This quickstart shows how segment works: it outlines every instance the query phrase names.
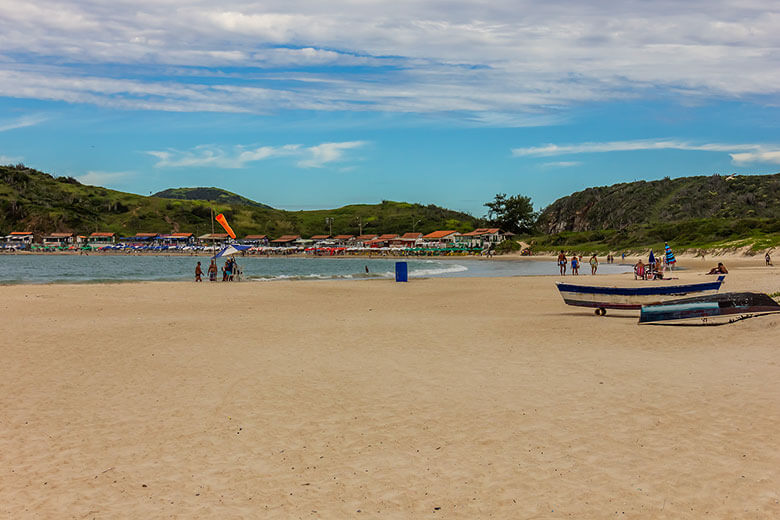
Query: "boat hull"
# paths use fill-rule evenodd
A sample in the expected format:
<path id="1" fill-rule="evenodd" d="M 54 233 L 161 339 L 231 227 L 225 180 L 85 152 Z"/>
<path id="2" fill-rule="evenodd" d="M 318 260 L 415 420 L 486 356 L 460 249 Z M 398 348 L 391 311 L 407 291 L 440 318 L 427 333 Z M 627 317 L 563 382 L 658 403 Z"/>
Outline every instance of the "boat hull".
<path id="1" fill-rule="evenodd" d="M 780 312 L 780 305 L 766 294 L 746 292 L 742 293 L 726 293 L 673 300 L 653 305 L 643 306 L 640 312 L 639 324 L 681 322 L 698 319 L 704 322 L 717 321 L 719 317 L 724 321 L 732 319 L 736 316 L 751 316 Z"/>
<path id="2" fill-rule="evenodd" d="M 690 295 L 702 295 L 718 293 L 725 277 L 721 275 L 716 281 L 691 284 L 667 285 L 657 285 L 638 287 L 613 287 L 587 286 L 564 283 L 557 283 L 558 289 L 566 304 L 574 306 L 602 309 L 614 309 L 637 310 L 641 309 L 643 305 L 650 305 Z"/>

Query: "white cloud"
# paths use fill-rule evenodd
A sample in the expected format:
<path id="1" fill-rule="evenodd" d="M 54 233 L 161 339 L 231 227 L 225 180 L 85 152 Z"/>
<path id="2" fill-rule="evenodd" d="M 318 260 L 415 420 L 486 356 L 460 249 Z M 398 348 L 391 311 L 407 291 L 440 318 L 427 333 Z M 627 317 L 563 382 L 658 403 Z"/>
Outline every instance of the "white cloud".
<path id="1" fill-rule="evenodd" d="M 299 166 L 307 168 L 318 168 L 330 163 L 342 161 L 345 151 L 363 146 L 365 143 L 361 141 L 351 141 L 353 142 L 325 143 L 306 149 L 305 152 L 309 157 L 298 162 Z"/>
<path id="2" fill-rule="evenodd" d="M 741 165 L 752 163 L 775 163 L 780 164 L 780 145 L 717 143 L 711 143 L 697 144 L 684 141 L 668 140 L 632 140 L 630 141 L 595 142 L 562 145 L 550 144 L 536 147 L 516 148 L 512 150 L 512 156 L 517 157 L 546 157 L 577 154 L 618 152 L 648 150 L 675 150 L 717 152 L 729 153 L 734 164 Z M 566 164 L 564 163 L 546 163 L 550 164 Z"/>
<path id="3" fill-rule="evenodd" d="M 19 157 L 14 157 L 0 154 L 0 165 L 8 165 L 17 164 L 21 162 L 23 158 Z"/>
<path id="4" fill-rule="evenodd" d="M 0 132 L 33 126 L 45 122 L 48 118 L 41 114 L 34 114 L 32 115 L 26 115 L 13 120 L 0 121 Z"/>
<path id="5" fill-rule="evenodd" d="M 160 151 L 150 151 L 144 152 L 157 159 L 154 167 L 165 168 L 190 167 L 214 167 L 231 169 L 244 168 L 250 163 L 274 158 L 289 157 L 297 158 L 299 167 L 322 167 L 328 164 L 340 162 L 346 159 L 345 152 L 361 146 L 366 143 L 360 141 L 325 143 L 315 146 L 307 147 L 297 144 L 290 144 L 279 146 L 265 146 L 257 147 L 235 146 L 229 149 L 223 147 L 211 145 L 201 145 L 189 150 L 178 150 L 172 149 Z"/>
<path id="6" fill-rule="evenodd" d="M 742 165 L 754 163 L 763 163 L 780 164 L 780 150 L 774 150 L 770 151 L 758 151 L 754 152 L 732 153 L 730 155 L 734 163 L 738 165 Z"/>
<path id="7" fill-rule="evenodd" d="M 75 178 L 82 184 L 97 186 L 106 186 L 104 185 L 115 183 L 124 179 L 132 175 L 132 172 L 116 172 L 94 171 L 89 171 L 85 174 L 84 174 Z"/>
<path id="8" fill-rule="evenodd" d="M 541 164 L 542 167 L 547 168 L 564 168 L 575 167 L 581 165 L 582 163 L 578 161 L 559 161 L 555 162 L 548 162 Z"/>
<path id="9" fill-rule="evenodd" d="M 760 1 L 738 2 L 727 0 L 679 3 L 554 0 L 542 3 L 531 0 L 496 0 L 488 4 L 457 0 L 377 0 L 369 2 L 334 0 L 323 4 L 304 0 L 268 0 L 263 2 L 188 0 L 173 2 L 116 0 L 109 5 L 95 0 L 33 0 L 0 4 L 0 95 L 147 110 L 241 112 L 261 113 L 288 109 L 450 113 L 470 123 L 500 126 L 551 124 L 545 116 L 571 104 L 668 92 L 676 96 L 741 99 L 760 95 L 775 103 L 780 89 L 780 4 Z M 124 79 L 116 77 L 117 69 L 127 71 Z"/>

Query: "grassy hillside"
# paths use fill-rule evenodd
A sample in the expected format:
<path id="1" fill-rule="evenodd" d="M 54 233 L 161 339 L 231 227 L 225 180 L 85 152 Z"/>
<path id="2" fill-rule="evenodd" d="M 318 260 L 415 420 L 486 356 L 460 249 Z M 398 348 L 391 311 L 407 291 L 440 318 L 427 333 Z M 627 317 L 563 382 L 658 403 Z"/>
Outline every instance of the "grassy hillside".
<path id="1" fill-rule="evenodd" d="M 661 250 L 666 240 L 677 250 L 690 249 L 724 249 L 748 247 L 754 252 L 780 247 L 780 219 L 692 219 L 680 222 L 657 224 L 647 224 L 630 226 L 621 230 L 569 231 L 548 235 L 524 237 L 525 241 L 532 243 L 534 250 L 538 252 L 547 251 L 552 252 L 561 249 L 583 253 L 605 253 L 609 251 Z"/>
<path id="2" fill-rule="evenodd" d="M 245 205 L 269 209 L 272 209 L 269 205 L 262 204 L 242 196 L 219 188 L 211 187 L 205 187 L 187 188 L 184 187 L 180 188 L 172 188 L 161 191 L 152 195 L 154 197 L 181 200 L 191 200 L 212 201 L 220 204 L 237 205 Z"/>
<path id="3" fill-rule="evenodd" d="M 700 219 L 780 219 L 780 174 L 724 177 L 717 175 L 679 178 L 616 184 L 611 186 L 590 188 L 557 200 L 541 212 L 538 222 L 538 231 L 548 234 L 627 228 Z"/>
<path id="4" fill-rule="evenodd" d="M 211 231 L 211 203 L 200 200 L 178 200 L 138 195 L 82 184 L 71 178 L 57 177 L 21 166 L 0 166 L 0 233 L 6 234 L 12 231 L 32 231 L 40 235 L 56 231 L 70 231 L 84 234 L 96 231 L 112 231 L 124 236 L 140 232 L 190 232 L 201 234 Z M 358 220 L 362 221 L 364 233 L 399 233 L 414 230 L 428 232 L 438 229 L 472 230 L 480 224 L 479 220 L 469 215 L 434 206 L 387 201 L 374 205 L 356 205 L 330 210 L 292 212 L 265 207 L 216 201 L 213 205 L 215 213 L 224 213 L 237 235 L 266 234 L 274 237 L 289 233 L 307 236 L 329 232 L 325 217 L 333 218 L 333 234 L 357 234 Z"/>

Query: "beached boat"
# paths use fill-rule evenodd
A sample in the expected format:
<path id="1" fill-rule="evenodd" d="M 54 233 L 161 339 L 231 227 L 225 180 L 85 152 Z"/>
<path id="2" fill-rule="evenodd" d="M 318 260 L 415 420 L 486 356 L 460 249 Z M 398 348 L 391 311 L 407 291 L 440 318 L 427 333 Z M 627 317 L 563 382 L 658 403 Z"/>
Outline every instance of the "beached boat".
<path id="1" fill-rule="evenodd" d="M 740 292 L 742 293 L 724 293 L 673 300 L 653 305 L 641 306 L 639 323 L 672 324 L 683 321 L 694 320 L 700 320 L 704 323 L 721 323 L 763 314 L 780 313 L 780 305 L 765 293 Z"/>
<path id="2" fill-rule="evenodd" d="M 611 287 L 578 285 L 560 282 L 556 284 L 561 295 L 567 305 L 595 308 L 597 314 L 605 315 L 607 309 L 639 310 L 644 305 L 650 305 L 677 298 L 690 295 L 701 295 L 717 293 L 723 283 L 725 276 L 719 276 L 715 281 L 691 284 L 663 285 L 650 282 L 646 286 L 638 287 Z"/>

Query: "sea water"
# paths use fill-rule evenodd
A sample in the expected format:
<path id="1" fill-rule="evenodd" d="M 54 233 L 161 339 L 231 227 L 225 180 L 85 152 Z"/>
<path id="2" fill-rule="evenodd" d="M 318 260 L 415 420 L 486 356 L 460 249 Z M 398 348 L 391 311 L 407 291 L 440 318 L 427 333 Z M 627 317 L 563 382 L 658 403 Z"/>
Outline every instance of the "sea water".
<path id="1" fill-rule="evenodd" d="M 439 277 L 479 277 L 545 275 L 555 275 L 559 272 L 556 262 L 526 259 L 506 260 L 462 257 L 450 258 L 415 258 L 401 259 L 346 257 L 290 257 L 238 256 L 237 260 L 245 281 L 264 282 L 283 280 L 359 280 L 383 278 L 390 279 L 394 277 L 395 261 L 407 261 L 410 278 Z M 182 281 L 193 280 L 196 263 L 200 260 L 205 280 L 210 258 L 198 256 L 109 255 L 94 253 L 87 255 L 56 255 L 0 254 L 0 284 L 25 283 L 84 283 L 146 281 Z M 620 273 L 630 271 L 631 265 L 609 264 L 601 263 L 598 273 Z M 590 275 L 590 267 L 586 264 L 581 270 L 582 276 Z M 224 266 L 224 259 L 218 259 L 218 267 Z"/>

